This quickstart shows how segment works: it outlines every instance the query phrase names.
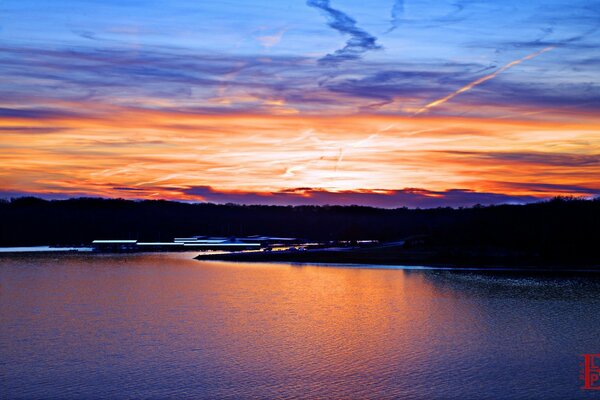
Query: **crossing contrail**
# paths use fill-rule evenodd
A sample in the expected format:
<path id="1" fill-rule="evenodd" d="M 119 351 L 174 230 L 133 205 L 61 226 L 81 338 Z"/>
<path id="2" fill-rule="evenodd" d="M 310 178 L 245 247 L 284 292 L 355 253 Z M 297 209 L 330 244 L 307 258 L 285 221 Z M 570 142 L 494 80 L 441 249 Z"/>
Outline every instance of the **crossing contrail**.
<path id="1" fill-rule="evenodd" d="M 534 58 L 555 48 L 555 46 L 550 46 L 543 49 L 511 62 L 503 66 L 494 72 L 484 76 L 464 86 L 452 93 L 444 97 L 429 103 L 418 110 L 415 115 L 422 113 L 440 105 L 450 100 L 456 96 L 469 90 L 495 77 L 501 73 L 523 62 Z"/>

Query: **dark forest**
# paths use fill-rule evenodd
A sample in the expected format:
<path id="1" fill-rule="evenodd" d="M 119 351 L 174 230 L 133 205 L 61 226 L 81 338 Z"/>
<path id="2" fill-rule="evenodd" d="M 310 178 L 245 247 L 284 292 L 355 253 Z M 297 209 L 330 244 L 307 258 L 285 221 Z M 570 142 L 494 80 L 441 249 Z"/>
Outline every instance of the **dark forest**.
<path id="1" fill-rule="evenodd" d="M 545 257 L 574 258 L 597 262 L 600 245 L 600 199 L 588 200 L 569 198 L 558 198 L 548 201 L 524 205 L 477 206 L 471 208 L 399 209 L 381 209 L 357 206 L 259 206 L 199 204 L 163 201 L 136 201 L 113 199 L 84 198 L 52 201 L 29 197 L 0 201 L 0 246 L 40 245 L 85 245 L 96 239 L 135 239 L 147 241 L 171 240 L 175 237 L 199 235 L 224 236 L 265 235 L 303 238 L 313 240 L 354 240 L 367 239 L 392 240 L 421 237 L 427 245 L 454 248 L 490 248 L 539 254 Z"/>

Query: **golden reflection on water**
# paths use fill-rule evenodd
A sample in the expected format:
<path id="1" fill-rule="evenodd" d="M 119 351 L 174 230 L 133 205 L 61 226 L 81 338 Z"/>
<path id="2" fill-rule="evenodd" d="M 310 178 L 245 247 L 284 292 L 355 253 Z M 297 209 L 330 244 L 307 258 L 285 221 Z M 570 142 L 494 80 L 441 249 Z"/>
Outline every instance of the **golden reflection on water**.
<path id="1" fill-rule="evenodd" d="M 300 366 L 304 369 L 308 367 L 318 376 L 335 376 L 348 384 L 356 383 L 353 376 L 381 373 L 382 368 L 400 376 L 411 368 L 410 359 L 427 358 L 442 338 L 445 342 L 455 335 L 461 335 L 461 340 L 468 340 L 472 331 L 461 327 L 472 326 L 477 311 L 475 305 L 461 304 L 457 307 L 455 296 L 450 292 L 440 291 L 421 274 L 411 274 L 396 270 L 329 268 L 305 266 L 285 266 L 269 264 L 236 264 L 215 263 L 202 265 L 204 269 L 216 272 L 217 278 L 209 284 L 220 288 L 210 300 L 210 307 L 228 315 L 217 333 L 219 340 L 227 340 L 236 350 L 240 363 L 251 363 L 256 357 L 257 349 L 262 349 L 264 358 L 271 364 L 268 368 L 292 371 Z M 236 279 L 219 274 L 224 269 L 235 269 Z M 403 361 L 391 365 L 389 359 Z M 354 391 L 364 389 L 355 387 Z"/>

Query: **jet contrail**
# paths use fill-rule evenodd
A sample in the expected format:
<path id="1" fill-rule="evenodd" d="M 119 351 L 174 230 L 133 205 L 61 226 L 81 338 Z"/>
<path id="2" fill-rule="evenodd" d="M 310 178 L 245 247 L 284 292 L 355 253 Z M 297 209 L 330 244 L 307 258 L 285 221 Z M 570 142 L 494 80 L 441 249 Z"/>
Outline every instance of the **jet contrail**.
<path id="1" fill-rule="evenodd" d="M 307 5 L 321 10 L 327 16 L 329 26 L 342 34 L 350 36 L 343 48 L 336 50 L 333 54 L 328 54 L 318 61 L 324 64 L 337 64 L 346 61 L 359 59 L 361 55 L 370 50 L 379 50 L 383 48 L 377 42 L 377 38 L 357 26 L 357 21 L 348 15 L 339 10 L 332 8 L 330 4 L 330 0 L 307 0 Z"/>
<path id="2" fill-rule="evenodd" d="M 503 66 L 494 72 L 484 76 L 462 87 L 456 91 L 444 97 L 427 104 L 418 110 L 415 114 L 416 115 L 438 106 L 450 100 L 456 96 L 469 90 L 495 77 L 499 74 L 523 62 L 534 58 L 555 48 L 555 46 L 550 46 L 541 50 L 509 63 Z"/>

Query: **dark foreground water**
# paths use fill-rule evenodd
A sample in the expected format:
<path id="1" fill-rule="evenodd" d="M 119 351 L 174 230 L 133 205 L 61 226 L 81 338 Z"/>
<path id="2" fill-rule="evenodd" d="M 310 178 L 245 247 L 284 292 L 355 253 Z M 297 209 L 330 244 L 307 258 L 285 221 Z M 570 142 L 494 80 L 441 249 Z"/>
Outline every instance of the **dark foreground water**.
<path id="1" fill-rule="evenodd" d="M 194 254 L 154 254 L 146 255 L 113 255 L 0 257 L 0 398 L 216 398 L 447 399 L 555 399 L 600 398 L 600 392 L 585 392 L 580 389 L 579 364 L 581 353 L 600 353 L 600 283 L 589 278 L 551 278 L 470 273 L 203 262 L 190 259 Z"/>

